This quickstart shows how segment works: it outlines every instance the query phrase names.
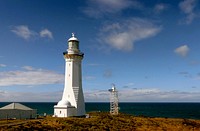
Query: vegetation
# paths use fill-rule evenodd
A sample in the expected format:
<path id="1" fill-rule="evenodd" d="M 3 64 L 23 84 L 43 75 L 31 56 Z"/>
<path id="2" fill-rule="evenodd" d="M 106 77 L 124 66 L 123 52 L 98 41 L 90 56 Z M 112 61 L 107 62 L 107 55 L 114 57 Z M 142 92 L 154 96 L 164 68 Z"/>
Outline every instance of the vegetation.
<path id="1" fill-rule="evenodd" d="M 145 131 L 143 130 L 150 131 L 154 130 L 159 131 L 169 131 L 167 130 L 174 131 L 192 131 L 194 130 L 199 131 L 200 129 L 200 120 L 179 119 L 165 118 L 158 118 L 140 117 L 130 116 L 132 115 L 121 114 L 114 116 L 110 115 L 109 113 L 97 112 L 91 112 L 90 114 L 89 112 L 90 118 L 77 118 L 73 117 L 67 118 L 56 118 L 48 116 L 48 117 L 41 119 L 23 121 L 20 123 L 19 121 L 15 122 L 10 122 L 6 124 L 1 125 L 4 121 L 0 121 L 0 130 L 21 130 L 74 130 L 89 130 L 93 131 L 100 130 L 100 131 L 105 130 L 109 130 L 113 131 L 118 130 Z"/>

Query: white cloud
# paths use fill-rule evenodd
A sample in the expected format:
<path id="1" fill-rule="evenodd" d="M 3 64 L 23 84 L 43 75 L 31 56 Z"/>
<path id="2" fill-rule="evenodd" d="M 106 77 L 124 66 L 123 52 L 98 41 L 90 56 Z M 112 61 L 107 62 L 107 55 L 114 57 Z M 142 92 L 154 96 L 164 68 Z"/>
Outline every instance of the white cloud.
<path id="1" fill-rule="evenodd" d="M 200 61 L 196 60 L 191 60 L 189 63 L 189 65 L 196 66 L 200 64 Z"/>
<path id="2" fill-rule="evenodd" d="M 136 88 L 132 89 L 128 88 L 124 88 L 122 89 L 118 89 L 119 99 L 120 102 L 195 102 L 200 101 L 200 92 L 191 92 L 173 91 L 162 91 L 158 89 L 154 88 Z M 85 99 L 86 101 L 95 102 L 107 102 L 110 100 L 110 96 L 108 91 L 106 90 L 89 90 L 91 91 L 87 91 L 84 93 Z"/>
<path id="3" fill-rule="evenodd" d="M 84 92 L 84 95 L 85 101 L 94 102 L 108 102 L 109 100 L 110 95 L 109 94 L 108 90 L 88 90 Z"/>
<path id="4" fill-rule="evenodd" d="M 50 84 L 63 83 L 64 81 L 64 76 L 63 74 L 59 74 L 55 72 L 47 70 L 39 69 L 35 69 L 27 66 L 23 68 L 24 70 L 11 71 L 5 72 L 0 72 L 0 86 L 4 86 L 21 85 L 37 85 Z"/>
<path id="5" fill-rule="evenodd" d="M 40 31 L 40 37 L 46 37 L 52 39 L 53 39 L 53 37 L 52 32 L 47 29 L 44 29 Z"/>
<path id="6" fill-rule="evenodd" d="M 83 78 L 86 80 L 93 80 L 97 78 L 94 76 L 84 76 Z"/>
<path id="7" fill-rule="evenodd" d="M 194 19 L 197 15 L 195 14 L 194 10 L 197 4 L 197 0 L 185 0 L 179 3 L 179 7 L 181 10 L 186 16 L 185 21 L 186 24 L 190 24 Z"/>
<path id="8" fill-rule="evenodd" d="M 134 91 L 128 90 L 130 91 L 124 91 L 122 95 L 120 97 L 126 101 L 131 101 L 135 100 L 135 101 L 158 102 L 184 102 L 193 101 L 197 101 L 199 100 L 200 92 L 191 92 L 173 91 L 163 91 L 156 89 L 149 90 L 144 89 L 144 90 L 139 91 L 135 90 L 137 91 L 132 90 Z M 129 96 L 126 96 L 126 92 L 128 94 L 129 92 Z M 132 92 L 133 94 L 130 93 Z M 131 97 L 132 94 L 132 99 Z"/>
<path id="9" fill-rule="evenodd" d="M 129 83 L 125 85 L 124 84 L 123 88 L 130 88 L 134 86 L 136 84 L 132 83 Z"/>
<path id="10" fill-rule="evenodd" d="M 21 26 L 15 26 L 11 31 L 17 35 L 18 36 L 26 40 L 30 39 L 31 37 L 36 35 L 37 33 L 29 29 L 28 26 L 24 25 L 19 25 Z"/>
<path id="11" fill-rule="evenodd" d="M 103 66 L 103 64 L 91 63 L 86 65 L 90 66 Z"/>
<path id="12" fill-rule="evenodd" d="M 84 9 L 84 13 L 89 16 L 92 17 L 96 18 L 104 16 L 108 14 L 111 14 L 120 12 L 125 9 L 130 8 L 140 8 L 141 6 L 141 4 L 140 3 L 136 1 L 126 0 L 88 0 L 88 6 Z"/>
<path id="13" fill-rule="evenodd" d="M 4 64 L 0 64 L 0 67 L 6 67 L 6 65 Z"/>
<path id="14" fill-rule="evenodd" d="M 10 102 L 14 102 L 12 101 L 19 102 L 56 102 L 60 100 L 62 95 L 62 92 L 61 91 L 53 92 L 19 92 L 15 91 L 17 92 L 5 91 L 0 91 L 0 102 L 6 102 L 4 101 Z"/>
<path id="15" fill-rule="evenodd" d="M 182 11 L 187 14 L 191 13 L 192 11 L 193 13 L 193 10 L 196 5 L 196 0 L 185 0 L 181 2 L 180 2 L 179 6 Z"/>
<path id="16" fill-rule="evenodd" d="M 105 43 L 111 47 L 118 50 L 125 51 L 130 51 L 133 49 L 134 45 L 135 42 L 140 40 L 154 36 L 160 32 L 161 31 L 161 27 L 155 25 L 150 21 L 144 19 L 138 18 L 130 18 L 130 19 L 104 26 L 100 33 L 100 37 L 99 39 L 101 43 Z M 108 48 L 107 45 L 106 48 Z"/>
<path id="17" fill-rule="evenodd" d="M 191 78 L 192 76 L 189 72 L 183 71 L 181 72 L 179 72 L 179 74 L 187 78 Z"/>
<path id="18" fill-rule="evenodd" d="M 28 26 L 26 25 L 21 25 L 17 26 L 14 26 L 12 30 L 11 28 L 11 32 L 15 33 L 16 35 L 26 40 L 28 40 L 34 37 L 38 38 L 36 37 L 48 38 L 53 39 L 53 35 L 51 31 L 47 29 L 45 29 L 41 30 L 38 34 L 36 31 L 30 30 Z"/>
<path id="19" fill-rule="evenodd" d="M 124 88 L 122 89 L 118 89 L 119 99 L 120 102 L 199 102 L 200 100 L 200 92 L 191 92 L 175 91 L 164 91 L 154 88 L 133 88 L 135 89 L 128 88 Z M 38 102 L 56 102 L 60 100 L 62 95 L 62 91 L 50 92 L 20 92 L 14 91 L 16 92 L 6 91 L 0 90 L 0 101 L 8 101 L 33 102 L 37 101 Z M 84 97 L 86 102 L 109 102 L 110 98 L 110 93 L 106 90 L 88 90 L 84 91 Z"/>
<path id="20" fill-rule="evenodd" d="M 107 78 L 108 78 L 112 77 L 112 73 L 113 75 L 112 70 L 108 69 L 104 71 L 103 76 Z"/>
<path id="21" fill-rule="evenodd" d="M 174 52 L 179 55 L 183 57 L 187 56 L 190 49 L 189 48 L 187 45 L 182 45 L 184 46 L 181 46 L 175 49 Z"/>
<path id="22" fill-rule="evenodd" d="M 156 4 L 154 8 L 155 13 L 159 14 L 160 13 L 167 9 L 168 7 L 168 5 L 163 3 L 158 3 L 160 4 Z"/>
<path id="23" fill-rule="evenodd" d="M 22 68 L 26 70 L 33 71 L 31 70 L 36 70 L 31 66 L 23 66 Z"/>

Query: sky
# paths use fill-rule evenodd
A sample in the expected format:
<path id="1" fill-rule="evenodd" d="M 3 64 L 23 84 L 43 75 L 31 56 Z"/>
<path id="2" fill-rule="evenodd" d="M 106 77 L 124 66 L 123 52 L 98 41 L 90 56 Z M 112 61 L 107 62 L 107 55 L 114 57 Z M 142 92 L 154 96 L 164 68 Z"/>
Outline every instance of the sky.
<path id="1" fill-rule="evenodd" d="M 110 95 L 108 91 L 114 83 L 118 91 L 120 102 L 200 102 L 200 36 L 200 1 L 196 0 L 90 0 L 0 0 L 0 102 L 57 102 L 61 99 L 64 86 L 64 76 L 65 62 L 63 55 L 67 48 L 67 42 L 73 31 L 80 42 L 80 50 L 85 54 L 82 63 L 82 79 L 85 102 L 108 102 Z"/>

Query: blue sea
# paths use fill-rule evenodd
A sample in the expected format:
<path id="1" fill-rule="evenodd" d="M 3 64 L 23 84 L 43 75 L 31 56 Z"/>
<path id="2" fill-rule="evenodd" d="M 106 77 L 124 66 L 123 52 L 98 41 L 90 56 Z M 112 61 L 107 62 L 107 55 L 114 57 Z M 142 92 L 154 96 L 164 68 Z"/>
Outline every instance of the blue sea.
<path id="1" fill-rule="evenodd" d="M 172 118 L 181 118 L 196 119 L 200 119 L 200 103 L 119 103 L 120 110 L 119 111 L 119 112 L 137 116 L 157 117 Z M 34 109 L 37 109 L 37 111 L 39 115 L 43 115 L 45 113 L 49 115 L 53 115 L 54 110 L 53 107 L 58 103 L 50 102 L 19 102 L 22 104 Z M 86 112 L 96 111 L 109 112 L 110 107 L 110 103 L 89 103 L 89 102 L 85 104 L 86 108 Z M 2 107 L 8 104 L 11 104 L 8 102 L 0 102 L 0 107 Z"/>

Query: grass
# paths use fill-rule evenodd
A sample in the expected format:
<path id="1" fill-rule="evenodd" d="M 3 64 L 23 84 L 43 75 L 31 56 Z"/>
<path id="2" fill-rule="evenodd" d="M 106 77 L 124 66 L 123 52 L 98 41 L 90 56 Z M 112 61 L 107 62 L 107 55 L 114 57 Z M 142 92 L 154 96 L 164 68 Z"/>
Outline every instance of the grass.
<path id="1" fill-rule="evenodd" d="M 10 126 L 6 126 L 0 127 L 0 130 L 32 130 L 81 130 L 96 131 L 109 130 L 113 131 L 118 130 L 145 131 L 143 130 L 150 131 L 154 130 L 159 131 L 191 131 L 199 131 L 200 129 L 200 120 L 179 119 L 165 118 L 158 118 L 140 117 L 130 116 L 132 115 L 121 114 L 114 116 L 113 116 L 108 113 L 104 112 L 93 112 L 89 113 L 91 117 L 89 118 L 76 118 L 72 117 L 66 118 L 59 118 L 49 117 L 51 116 L 42 119 L 36 120 L 27 121 L 26 123 L 18 124 Z"/>

